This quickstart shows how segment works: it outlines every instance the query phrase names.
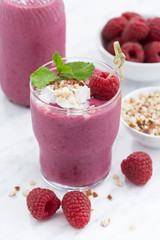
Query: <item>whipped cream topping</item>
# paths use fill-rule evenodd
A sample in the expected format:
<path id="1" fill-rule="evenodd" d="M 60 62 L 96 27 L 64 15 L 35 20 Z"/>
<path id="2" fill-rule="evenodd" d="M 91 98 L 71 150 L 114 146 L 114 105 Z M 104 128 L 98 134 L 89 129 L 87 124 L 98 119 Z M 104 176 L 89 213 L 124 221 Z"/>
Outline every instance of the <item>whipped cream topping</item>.
<path id="1" fill-rule="evenodd" d="M 72 80 L 62 80 L 59 85 L 56 83 L 52 85 L 49 85 L 42 89 L 37 92 L 39 99 L 47 103 L 57 104 L 61 107 L 67 109 L 87 109 L 89 106 L 89 102 L 86 100 L 90 99 L 90 88 L 89 88 L 82 82 L 79 83 L 79 85 L 76 81 Z"/>

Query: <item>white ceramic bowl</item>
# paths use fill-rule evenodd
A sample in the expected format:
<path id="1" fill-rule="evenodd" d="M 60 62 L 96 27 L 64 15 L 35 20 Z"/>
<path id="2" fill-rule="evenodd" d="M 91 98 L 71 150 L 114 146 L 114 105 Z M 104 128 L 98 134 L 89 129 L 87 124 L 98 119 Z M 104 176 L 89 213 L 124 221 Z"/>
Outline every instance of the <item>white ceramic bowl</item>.
<path id="1" fill-rule="evenodd" d="M 131 127 L 124 121 L 123 117 L 121 117 L 121 120 L 124 125 L 129 133 L 135 138 L 138 142 L 147 147 L 158 149 L 160 149 L 160 136 L 156 136 L 143 133 Z M 139 96 L 139 94 L 144 93 L 156 92 L 156 91 L 160 92 L 160 86 L 156 86 L 158 87 L 151 87 L 141 88 L 136 90 L 132 92 L 131 92 L 124 97 L 122 101 L 122 106 L 125 99 L 133 97 Z"/>
<path id="2" fill-rule="evenodd" d="M 124 73 L 125 79 L 130 80 L 141 82 L 149 81 L 153 81 L 160 80 L 160 63 L 138 63 L 127 61 L 125 61 L 124 68 Z M 107 51 L 106 51 L 102 43 L 102 41 L 101 32 L 107 21 L 113 17 L 116 17 L 121 14 L 116 14 L 118 15 L 115 15 L 106 20 L 102 27 L 100 29 L 98 33 L 97 46 L 102 56 L 106 63 L 112 67 L 114 67 L 114 62 L 113 64 L 114 56 L 112 55 Z M 151 16 L 141 15 L 145 18 L 152 17 L 152 18 L 156 16 Z"/>

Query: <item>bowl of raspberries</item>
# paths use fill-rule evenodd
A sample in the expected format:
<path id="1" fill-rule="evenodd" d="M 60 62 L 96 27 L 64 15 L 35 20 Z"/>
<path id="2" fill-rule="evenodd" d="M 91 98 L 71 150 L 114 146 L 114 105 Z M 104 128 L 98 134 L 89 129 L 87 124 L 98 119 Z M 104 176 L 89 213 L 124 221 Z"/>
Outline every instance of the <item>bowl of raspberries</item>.
<path id="1" fill-rule="evenodd" d="M 155 16 L 141 15 L 139 13 L 131 12 L 123 12 L 120 16 L 116 16 L 108 20 L 103 26 L 100 30 L 98 38 L 98 47 L 103 57 L 109 65 L 113 66 L 114 52 L 113 44 L 115 41 L 119 41 L 122 51 L 126 57 L 126 61 L 124 65 L 125 77 L 127 79 L 135 81 L 155 81 L 160 79 L 160 17 Z"/>

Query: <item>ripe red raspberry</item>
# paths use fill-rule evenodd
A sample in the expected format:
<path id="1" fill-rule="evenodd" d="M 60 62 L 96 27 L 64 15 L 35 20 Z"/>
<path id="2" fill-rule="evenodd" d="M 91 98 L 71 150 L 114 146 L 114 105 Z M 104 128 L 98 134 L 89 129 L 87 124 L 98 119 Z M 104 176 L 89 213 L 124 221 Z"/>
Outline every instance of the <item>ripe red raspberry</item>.
<path id="1" fill-rule="evenodd" d="M 92 96 L 97 99 L 105 100 L 109 100 L 113 98 L 116 94 L 119 88 L 119 81 L 118 79 L 114 74 L 111 78 L 107 79 L 106 78 L 108 77 L 109 73 L 105 72 L 101 72 L 99 73 L 95 73 L 90 77 L 89 86 L 91 90 L 91 96 Z"/>
<path id="2" fill-rule="evenodd" d="M 108 21 L 104 27 L 102 31 L 102 38 L 107 41 L 112 39 L 113 38 L 117 37 L 121 35 L 124 29 L 127 24 L 128 21 L 125 19 L 127 18 L 125 18 L 121 16 L 122 17 L 119 17 L 113 18 Z"/>
<path id="3" fill-rule="evenodd" d="M 27 197 L 27 205 L 29 210 L 33 217 L 39 220 L 45 219 L 55 214 L 55 213 L 59 208 L 61 203 L 59 199 L 57 197 L 54 192 L 48 189 L 44 189 L 37 187 L 39 188 L 34 188 L 29 194 Z"/>
<path id="4" fill-rule="evenodd" d="M 146 184 L 151 177 L 152 175 L 152 161 L 150 157 L 147 153 L 143 152 L 134 152 L 127 157 L 127 159 L 123 160 L 121 164 L 121 169 L 123 174 L 133 183 L 138 186 Z"/>
<path id="5" fill-rule="evenodd" d="M 70 224 L 71 225 L 76 228 L 83 228 L 89 222 L 90 218 L 91 209 L 91 205 L 90 201 L 87 196 L 83 193 L 78 191 L 72 191 L 65 194 L 62 200 L 62 208 L 66 218 Z"/>
<path id="6" fill-rule="evenodd" d="M 149 30 L 150 28 L 148 36 L 149 41 L 160 41 L 160 19 L 158 16 L 157 18 L 153 18 L 149 23 Z"/>
<path id="7" fill-rule="evenodd" d="M 144 52 L 143 48 L 140 43 L 130 42 L 128 42 L 124 44 L 122 48 L 122 52 L 125 54 L 126 58 L 127 61 L 138 62 L 144 62 Z"/>
<path id="8" fill-rule="evenodd" d="M 145 19 L 145 21 L 148 27 L 150 28 L 150 24 L 152 20 L 152 18 L 149 18 Z"/>
<path id="9" fill-rule="evenodd" d="M 124 42 L 133 41 L 138 41 L 144 39 L 145 39 L 149 32 L 149 29 L 146 23 L 145 24 L 145 20 L 141 17 L 133 17 L 129 22 L 125 28 L 122 35 L 122 38 Z"/>
<path id="10" fill-rule="evenodd" d="M 149 43 L 145 45 L 144 49 L 145 55 L 145 61 L 148 63 L 153 63 L 160 62 L 160 42 L 156 41 Z"/>
<path id="11" fill-rule="evenodd" d="M 137 16 L 141 17 L 138 13 L 132 12 L 125 12 L 121 15 L 124 17 L 128 20 L 129 20 L 134 17 Z"/>
<path id="12" fill-rule="evenodd" d="M 121 47 L 122 43 L 122 41 L 121 37 L 118 37 L 111 40 L 111 41 L 106 44 L 105 48 L 110 54 L 115 55 L 114 46 L 113 46 L 115 41 L 118 41 Z"/>

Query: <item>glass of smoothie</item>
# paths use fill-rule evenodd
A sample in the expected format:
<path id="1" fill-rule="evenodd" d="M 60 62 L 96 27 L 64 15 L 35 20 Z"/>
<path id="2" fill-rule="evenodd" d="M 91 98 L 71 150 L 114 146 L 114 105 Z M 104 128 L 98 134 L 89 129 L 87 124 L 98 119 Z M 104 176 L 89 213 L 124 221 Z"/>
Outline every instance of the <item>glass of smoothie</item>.
<path id="1" fill-rule="evenodd" d="M 39 145 L 40 153 L 40 164 L 42 175 L 47 181 L 47 182 L 60 189 L 80 189 L 86 187 L 90 187 L 100 182 L 106 178 L 109 173 L 111 168 L 112 148 L 113 144 L 118 132 L 119 126 L 121 106 L 121 89 L 119 77 L 115 74 L 119 82 L 119 87 L 117 92 L 113 98 L 109 100 L 103 100 L 97 99 L 91 96 L 87 97 L 87 103 L 83 104 L 84 108 L 75 109 L 69 108 L 67 109 L 54 103 L 49 103 L 45 101 L 46 96 L 46 92 L 41 90 L 41 94 L 37 93 L 36 88 L 31 85 L 31 114 L 34 133 Z M 105 63 L 97 60 L 86 58 L 63 58 L 64 63 L 78 61 L 89 62 L 94 64 L 95 68 L 94 72 L 111 72 L 112 68 Z M 44 66 L 55 72 L 55 66 L 53 62 L 50 62 Z M 85 85 L 87 85 L 89 80 L 85 80 Z M 86 92 L 81 95 L 85 96 Z M 81 82 L 80 85 L 84 86 Z"/>
<path id="2" fill-rule="evenodd" d="M 58 51 L 65 58 L 65 33 L 66 29 L 64 6 L 62 0 L 0 0 L 0 74 L 0 84 L 3 91 L 7 97 L 9 99 L 13 102 L 20 105 L 29 106 L 30 102 L 30 93 L 29 86 L 30 74 L 40 66 L 51 60 L 52 52 Z"/>

